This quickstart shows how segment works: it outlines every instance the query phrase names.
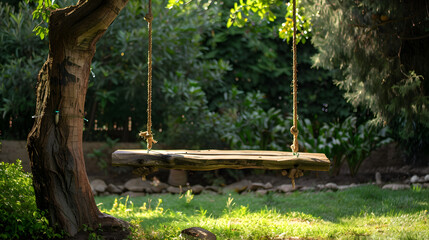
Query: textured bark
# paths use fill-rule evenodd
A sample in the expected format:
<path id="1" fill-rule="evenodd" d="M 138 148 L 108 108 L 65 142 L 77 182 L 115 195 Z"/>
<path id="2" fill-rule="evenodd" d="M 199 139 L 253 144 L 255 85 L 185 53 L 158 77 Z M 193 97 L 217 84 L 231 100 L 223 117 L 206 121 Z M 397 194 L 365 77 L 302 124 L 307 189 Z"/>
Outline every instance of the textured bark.
<path id="1" fill-rule="evenodd" d="M 57 10 L 51 13 L 49 28 L 49 55 L 38 76 L 36 111 L 37 118 L 27 140 L 27 144 L 33 175 L 33 179 L 37 204 L 40 209 L 46 211 L 51 225 L 55 225 L 66 232 L 72 237 L 85 238 L 85 234 L 82 229 L 85 225 L 94 229 L 102 228 L 104 234 L 111 232 L 117 232 L 109 239 L 121 238 L 120 233 L 126 234 L 128 230 L 127 223 L 100 212 L 95 203 L 86 172 L 82 147 L 83 123 L 85 98 L 87 90 L 91 62 L 95 52 L 95 45 L 128 1 L 100 0 L 89 1 L 81 1 L 75 6 Z"/>

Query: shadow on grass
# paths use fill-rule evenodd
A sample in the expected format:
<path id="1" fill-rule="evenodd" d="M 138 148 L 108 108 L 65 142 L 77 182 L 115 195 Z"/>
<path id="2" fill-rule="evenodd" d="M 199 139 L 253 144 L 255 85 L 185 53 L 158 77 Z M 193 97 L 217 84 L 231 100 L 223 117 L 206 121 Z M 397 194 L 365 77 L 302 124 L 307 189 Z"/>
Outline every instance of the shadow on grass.
<path id="1" fill-rule="evenodd" d="M 177 195 L 150 195 L 143 197 L 130 198 L 129 201 L 133 203 L 135 210 L 144 205 L 148 209 L 154 209 L 158 203 L 158 199 L 162 199 L 162 203 L 158 206 L 164 210 L 164 214 L 158 214 L 146 215 L 142 220 L 146 219 L 156 224 L 161 224 L 177 220 L 177 215 L 187 217 L 204 215 L 213 218 L 219 218 L 238 209 L 242 206 L 246 207 L 246 213 L 259 213 L 271 210 L 275 211 L 279 214 L 287 216 L 293 213 L 302 213 L 326 221 L 337 223 L 346 218 L 362 216 L 368 214 L 391 217 L 401 214 L 412 214 L 429 209 L 429 190 L 425 189 L 394 191 L 388 190 L 383 190 L 375 186 L 361 186 L 342 191 L 334 192 L 297 192 L 290 194 L 271 193 L 261 196 L 257 196 L 252 193 L 241 195 L 235 193 L 219 195 L 209 195 L 207 194 L 197 195 L 188 203 Z M 97 202 L 103 202 L 102 208 L 110 210 L 112 206 L 114 197 L 96 197 Z"/>

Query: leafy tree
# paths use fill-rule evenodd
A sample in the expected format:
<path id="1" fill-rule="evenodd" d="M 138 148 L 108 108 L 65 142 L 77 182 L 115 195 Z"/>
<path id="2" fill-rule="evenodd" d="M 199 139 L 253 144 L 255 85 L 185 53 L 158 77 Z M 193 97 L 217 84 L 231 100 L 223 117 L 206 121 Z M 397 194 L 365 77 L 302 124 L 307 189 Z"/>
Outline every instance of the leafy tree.
<path id="1" fill-rule="evenodd" d="M 19 138 L 24 139 L 32 125 L 31 118 L 34 112 L 34 105 L 35 93 L 34 95 L 35 81 L 38 70 L 45 60 L 47 53 L 47 41 L 41 41 L 38 37 L 33 35 L 32 31 L 36 24 L 32 22 L 31 17 L 32 10 L 28 5 L 22 4 L 17 8 L 0 3 L 0 17 L 2 23 L 0 25 L 0 36 L 1 40 L 0 49 L 0 80 L 0 118 L 4 121 L 0 121 L 1 136 L 7 138 Z M 9 120 L 12 120 L 12 128 L 10 128 Z"/>
<path id="2" fill-rule="evenodd" d="M 346 91 L 345 98 L 355 106 L 363 106 L 369 109 L 374 113 L 376 122 L 380 122 L 391 126 L 400 142 L 408 151 L 410 163 L 424 163 L 428 152 L 429 140 L 429 82 L 424 80 L 429 77 L 429 71 L 427 57 L 429 53 L 429 36 L 428 27 L 429 21 L 428 2 L 423 0 L 417 1 L 372 1 L 368 0 L 352 1 L 342 1 L 308 0 L 305 4 L 308 10 L 308 14 L 312 16 L 313 30 L 312 42 L 319 52 L 314 58 L 316 66 L 336 70 L 336 84 L 342 89 Z"/>

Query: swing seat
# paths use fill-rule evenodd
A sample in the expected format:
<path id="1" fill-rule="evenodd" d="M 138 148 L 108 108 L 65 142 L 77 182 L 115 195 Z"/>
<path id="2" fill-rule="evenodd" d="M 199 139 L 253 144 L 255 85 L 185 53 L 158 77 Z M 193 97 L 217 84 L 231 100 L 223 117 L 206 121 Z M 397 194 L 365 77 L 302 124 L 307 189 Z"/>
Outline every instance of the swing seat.
<path id="1" fill-rule="evenodd" d="M 292 152 L 270 151 L 248 150 L 151 150 L 148 154 L 147 150 L 117 150 L 112 155 L 112 165 L 117 166 L 146 167 L 153 168 L 176 169 L 199 171 L 205 171 L 225 168 L 236 169 L 242 169 L 249 168 L 258 169 L 279 170 L 295 168 L 303 170 L 324 171 L 328 171 L 330 166 L 330 160 L 322 153 L 300 153 L 294 156 Z"/>

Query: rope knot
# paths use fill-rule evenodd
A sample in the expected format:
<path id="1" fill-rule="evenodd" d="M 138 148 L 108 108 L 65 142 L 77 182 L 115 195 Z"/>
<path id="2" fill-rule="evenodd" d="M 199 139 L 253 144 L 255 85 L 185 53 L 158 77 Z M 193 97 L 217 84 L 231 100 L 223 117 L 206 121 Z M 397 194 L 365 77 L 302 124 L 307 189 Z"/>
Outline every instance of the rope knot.
<path id="1" fill-rule="evenodd" d="M 294 126 L 293 125 L 290 129 L 291 134 L 295 136 L 297 136 L 299 132 L 299 130 Z"/>
<path id="2" fill-rule="evenodd" d="M 154 138 L 153 140 L 153 135 L 147 131 L 143 132 L 140 132 L 139 135 L 140 137 L 144 138 L 147 143 L 147 148 L 149 151 L 152 147 L 152 145 L 157 143 L 157 142 Z"/>
<path id="3" fill-rule="evenodd" d="M 152 22 L 153 18 L 153 15 L 151 13 L 147 13 L 144 18 L 148 23 Z"/>
<path id="4" fill-rule="evenodd" d="M 292 126 L 290 130 L 290 131 L 293 135 L 294 136 L 293 139 L 293 144 L 290 146 L 293 153 L 297 153 L 298 151 L 299 146 L 298 139 L 298 134 L 299 132 L 296 126 Z"/>

